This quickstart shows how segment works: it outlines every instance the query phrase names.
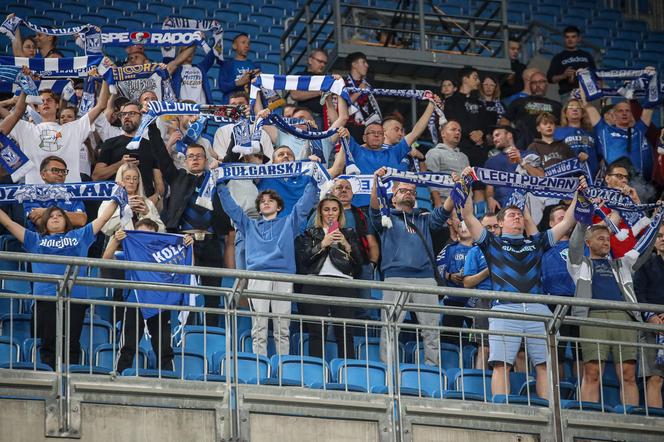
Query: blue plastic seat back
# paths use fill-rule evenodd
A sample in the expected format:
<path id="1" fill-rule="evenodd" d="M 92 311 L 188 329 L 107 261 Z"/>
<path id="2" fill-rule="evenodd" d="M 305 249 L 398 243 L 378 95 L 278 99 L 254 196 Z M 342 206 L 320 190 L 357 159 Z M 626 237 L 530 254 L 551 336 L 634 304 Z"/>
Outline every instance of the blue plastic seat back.
<path id="1" fill-rule="evenodd" d="M 386 385 L 386 374 L 387 370 L 385 364 L 372 361 L 348 360 L 342 360 L 338 365 L 337 378 L 339 383 L 352 385 L 360 387 L 365 391 L 369 391 L 375 387 L 381 387 Z"/>
<path id="2" fill-rule="evenodd" d="M 454 385 L 456 390 L 479 395 L 490 401 L 492 395 L 491 391 L 491 380 L 492 372 L 473 369 L 468 369 L 466 370 L 459 370 L 454 377 Z"/>
<path id="3" fill-rule="evenodd" d="M 9 362 L 9 361 L 18 362 L 20 361 L 20 346 L 16 340 L 12 340 L 7 336 L 0 336 L 0 363 Z"/>
<path id="4" fill-rule="evenodd" d="M 329 369 L 326 363 L 321 358 L 306 356 L 274 356 L 271 361 L 272 371 L 272 378 L 286 380 L 298 383 L 304 386 L 309 386 L 314 383 L 323 383 L 328 381 L 328 373 Z"/>
<path id="5" fill-rule="evenodd" d="M 31 314 L 7 314 L 0 317 L 1 331 L 1 336 L 10 336 L 19 342 L 21 342 L 31 337 Z"/>
<path id="6" fill-rule="evenodd" d="M 179 377 L 204 374 L 206 367 L 206 362 L 204 357 L 198 354 L 184 351 L 184 353 L 179 349 L 174 349 L 174 357 L 173 362 L 174 370 Z"/>
<path id="7" fill-rule="evenodd" d="M 244 352 L 237 353 L 238 375 L 238 379 L 244 382 L 254 381 L 270 377 L 270 362 L 268 358 L 262 355 Z M 234 361 L 232 357 L 230 359 L 230 369 L 226 368 L 226 359 L 224 354 L 216 354 L 214 359 L 219 361 L 219 374 L 224 375 L 234 375 Z"/>
<path id="8" fill-rule="evenodd" d="M 435 392 L 439 391 L 441 392 L 447 390 L 447 378 L 444 371 L 438 372 L 437 368 L 424 365 L 419 366 L 412 364 L 402 364 L 400 368 L 401 378 L 401 388 L 412 388 L 420 391 L 423 396 L 433 396 Z"/>
<path id="9" fill-rule="evenodd" d="M 115 354 L 113 351 L 113 344 L 104 344 L 97 347 L 94 359 L 94 365 L 97 366 L 109 369 L 114 369 L 119 352 L 119 349 L 116 345 Z M 142 369 L 147 369 L 149 366 L 149 358 L 148 353 L 144 348 L 139 348 L 138 357 L 135 355 L 132 359 L 132 367 L 136 368 L 137 364 Z"/>
<path id="10" fill-rule="evenodd" d="M 210 362 L 213 354 L 219 352 L 225 352 L 226 348 L 226 335 L 223 329 L 215 327 L 208 327 L 204 333 L 202 326 L 186 326 L 184 330 L 184 346 L 186 351 L 202 355 L 206 355 Z"/>

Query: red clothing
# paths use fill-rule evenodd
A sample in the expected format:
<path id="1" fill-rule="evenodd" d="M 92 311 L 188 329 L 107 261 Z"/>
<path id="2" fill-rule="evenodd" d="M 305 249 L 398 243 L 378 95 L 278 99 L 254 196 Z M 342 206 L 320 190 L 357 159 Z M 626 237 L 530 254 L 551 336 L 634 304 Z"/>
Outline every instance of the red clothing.
<path id="1" fill-rule="evenodd" d="M 614 259 L 617 259 L 622 257 L 636 245 L 637 240 L 628 224 L 621 218 L 618 228 L 621 229 L 625 229 L 629 232 L 627 237 L 624 241 L 620 241 L 615 235 L 611 235 L 610 241 L 611 247 L 611 254 Z M 596 214 L 593 218 L 593 225 L 603 221 L 601 217 Z M 611 210 L 606 207 L 602 207 L 601 210 L 608 215 Z"/>

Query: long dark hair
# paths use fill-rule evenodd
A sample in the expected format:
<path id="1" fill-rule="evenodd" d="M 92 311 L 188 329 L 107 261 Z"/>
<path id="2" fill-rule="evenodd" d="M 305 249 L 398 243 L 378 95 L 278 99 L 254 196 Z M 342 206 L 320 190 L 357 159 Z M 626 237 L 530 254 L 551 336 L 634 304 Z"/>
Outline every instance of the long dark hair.
<path id="1" fill-rule="evenodd" d="M 71 221 L 64 210 L 57 206 L 49 206 L 42 215 L 41 219 L 42 223 L 41 224 L 42 226 L 39 233 L 43 235 L 49 235 L 50 233 L 47 229 L 47 223 L 50 216 L 54 211 L 59 211 L 63 215 L 65 222 L 65 229 L 64 234 L 74 229 L 73 225 Z"/>

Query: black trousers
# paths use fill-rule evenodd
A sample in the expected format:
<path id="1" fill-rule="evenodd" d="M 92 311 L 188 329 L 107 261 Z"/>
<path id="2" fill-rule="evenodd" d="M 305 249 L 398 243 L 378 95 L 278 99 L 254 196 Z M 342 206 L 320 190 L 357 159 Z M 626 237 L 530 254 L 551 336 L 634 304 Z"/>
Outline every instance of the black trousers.
<path id="1" fill-rule="evenodd" d="M 117 372 L 121 374 L 124 369 L 132 367 L 136 351 L 136 344 L 142 339 L 144 332 L 144 318 L 140 308 L 125 308 L 124 315 L 121 342 L 122 347 L 119 355 L 117 367 Z M 146 321 L 151 338 L 152 347 L 158 358 L 161 347 L 161 370 L 173 370 L 173 358 L 174 354 L 171 345 L 171 335 L 170 318 L 171 312 L 167 310 L 162 310 L 160 315 L 153 316 Z"/>
<path id="2" fill-rule="evenodd" d="M 57 301 L 36 301 L 33 310 L 32 323 L 36 323 L 37 338 L 41 339 L 40 358 L 42 363 L 46 364 L 55 370 L 56 362 L 56 311 Z M 68 333 L 70 338 L 69 356 L 71 365 L 79 364 L 81 355 L 80 340 L 86 310 L 88 306 L 84 304 L 76 304 L 72 303 L 70 306 L 70 325 Z M 66 339 L 66 334 L 63 332 L 63 350 L 65 347 Z M 63 331 L 65 330 L 66 318 L 63 314 Z M 65 363 L 64 356 L 62 363 Z M 67 310 L 66 304 L 64 309 Z"/>
<path id="3" fill-rule="evenodd" d="M 463 328 L 464 322 L 468 319 L 464 316 L 445 313 L 442 320 L 442 326 L 446 327 Z M 461 343 L 460 341 L 458 333 L 447 332 L 443 332 L 441 339 L 442 342 L 453 344 L 460 346 L 466 345 L 468 341 L 468 334 L 462 335 Z M 451 301 L 447 299 L 443 302 L 445 306 L 458 307 L 464 307 L 466 303 L 466 300 L 460 301 Z"/>
<path id="4" fill-rule="evenodd" d="M 354 312 L 352 308 L 344 305 L 326 305 L 306 303 L 299 303 L 298 310 L 302 315 L 320 316 L 327 317 L 330 313 L 335 319 L 342 318 L 346 318 L 350 319 L 354 318 Z M 344 329 L 343 324 L 337 322 L 334 326 L 334 332 L 338 346 L 338 357 L 343 358 L 345 354 L 347 359 L 355 359 L 354 344 L 354 327 L 346 327 L 344 339 Z M 303 324 L 309 335 L 309 356 L 322 357 L 323 339 L 323 328 L 319 320 Z M 358 290 L 345 288 L 341 289 L 337 287 L 325 286 L 303 285 L 302 291 L 307 294 L 359 298 Z"/>
<path id="5" fill-rule="evenodd" d="M 224 238 L 219 238 L 215 236 L 207 236 L 203 241 L 195 241 L 194 246 L 194 262 L 196 266 L 223 268 L 224 242 Z M 201 276 L 201 285 L 212 287 L 221 287 L 221 277 Z M 219 308 L 220 302 L 220 296 L 210 295 L 204 295 L 204 307 Z M 206 325 L 215 327 L 219 326 L 220 315 L 215 313 L 208 313 L 206 316 Z M 188 323 L 191 323 L 197 315 L 189 315 Z"/>

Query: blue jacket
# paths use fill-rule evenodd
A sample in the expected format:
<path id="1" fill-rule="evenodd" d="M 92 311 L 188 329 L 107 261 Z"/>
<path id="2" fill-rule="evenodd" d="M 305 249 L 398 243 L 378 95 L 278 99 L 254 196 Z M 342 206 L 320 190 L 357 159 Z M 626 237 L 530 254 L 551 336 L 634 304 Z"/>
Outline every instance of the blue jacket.
<path id="1" fill-rule="evenodd" d="M 370 212 L 370 218 L 373 225 L 380 236 L 382 256 L 381 261 L 381 269 L 384 277 L 434 278 L 434 269 L 429 256 L 433 257 L 431 231 L 441 230 L 445 226 L 450 214 L 440 207 L 430 212 L 425 212 L 420 209 L 415 209 L 409 215 L 392 208 L 391 212 L 392 228 L 386 229 L 382 226 L 380 211 L 372 208 Z M 424 239 L 427 250 L 423 249 L 423 243 L 419 236 L 407 226 L 406 219 L 417 227 Z"/>
<path id="2" fill-rule="evenodd" d="M 217 191 L 224 209 L 234 222 L 238 231 L 244 235 L 246 252 L 245 257 L 247 270 L 296 274 L 296 269 L 294 245 L 296 237 L 299 233 L 299 226 L 306 223 L 307 216 L 318 200 L 318 187 L 311 181 L 307 186 L 303 195 L 294 207 L 290 215 L 283 218 L 275 218 L 271 220 L 260 219 L 256 220 L 249 218 L 231 196 L 226 186 L 220 183 L 217 187 Z"/>
<path id="3" fill-rule="evenodd" d="M 222 104 L 227 104 L 232 92 L 244 90 L 244 86 L 236 86 L 235 81 L 241 77 L 245 72 L 261 68 L 258 64 L 248 60 L 241 60 L 227 59 L 222 62 L 219 62 L 220 67 L 218 77 L 217 87 L 222 91 L 224 95 Z"/>

